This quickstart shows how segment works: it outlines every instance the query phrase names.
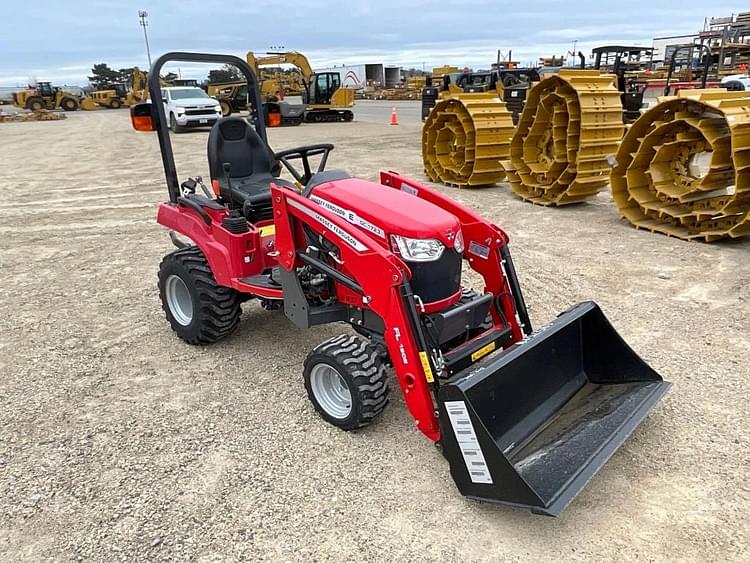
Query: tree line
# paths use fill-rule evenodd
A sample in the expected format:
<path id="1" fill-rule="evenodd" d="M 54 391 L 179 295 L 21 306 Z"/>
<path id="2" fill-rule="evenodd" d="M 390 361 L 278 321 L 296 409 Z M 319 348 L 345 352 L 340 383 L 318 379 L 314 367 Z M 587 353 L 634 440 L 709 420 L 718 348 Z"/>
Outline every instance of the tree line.
<path id="1" fill-rule="evenodd" d="M 135 67 L 116 69 L 111 68 L 107 63 L 100 63 L 94 64 L 91 70 L 91 74 L 88 78 L 89 82 L 94 89 L 105 89 L 119 83 L 130 85 Z M 239 71 L 235 66 L 225 65 L 218 69 L 213 69 L 209 71 L 207 78 L 208 84 L 238 81 L 242 79 Z M 170 73 L 162 77 L 164 80 L 169 81 L 179 77 L 174 73 Z"/>

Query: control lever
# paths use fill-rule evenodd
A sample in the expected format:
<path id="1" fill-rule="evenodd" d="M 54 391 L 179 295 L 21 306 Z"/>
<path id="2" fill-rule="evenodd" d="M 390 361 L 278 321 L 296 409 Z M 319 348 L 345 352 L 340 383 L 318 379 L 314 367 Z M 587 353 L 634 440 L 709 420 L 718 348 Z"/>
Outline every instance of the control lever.
<path id="1" fill-rule="evenodd" d="M 210 199 L 214 199 L 215 196 L 211 192 L 204 183 L 201 176 L 196 176 L 195 180 L 200 186 L 206 197 Z"/>

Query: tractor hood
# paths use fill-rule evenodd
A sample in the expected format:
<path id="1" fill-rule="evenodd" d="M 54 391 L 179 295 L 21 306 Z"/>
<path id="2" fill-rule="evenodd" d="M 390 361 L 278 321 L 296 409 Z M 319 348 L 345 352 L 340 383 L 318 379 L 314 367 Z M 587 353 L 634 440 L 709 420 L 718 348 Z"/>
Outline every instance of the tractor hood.
<path id="1" fill-rule="evenodd" d="M 366 232 L 387 246 L 388 235 L 395 234 L 415 239 L 437 239 L 448 248 L 453 248 L 456 235 L 460 232 L 460 223 L 455 216 L 441 208 L 408 193 L 365 180 L 352 178 L 319 184 L 313 188 L 310 199 Z"/>

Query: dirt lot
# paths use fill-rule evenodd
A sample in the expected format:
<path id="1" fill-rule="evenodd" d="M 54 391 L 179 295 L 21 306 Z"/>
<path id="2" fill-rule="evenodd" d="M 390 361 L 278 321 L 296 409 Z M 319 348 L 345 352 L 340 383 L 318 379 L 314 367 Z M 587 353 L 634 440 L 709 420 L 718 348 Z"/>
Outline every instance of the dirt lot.
<path id="1" fill-rule="evenodd" d="M 53 559 L 60 560 L 383 560 L 748 560 L 750 488 L 749 482 L 750 241 L 708 245 L 684 242 L 635 230 L 619 220 L 609 193 L 584 206 L 559 210 L 535 207 L 515 199 L 505 187 L 469 191 L 445 190 L 507 229 L 532 318 L 539 326 L 577 300 L 595 299 L 634 348 L 674 386 L 661 404 L 558 520 L 468 501 L 457 493 L 440 453 L 415 430 L 397 390 L 381 421 L 363 432 L 346 434 L 322 422 L 307 401 L 302 382 L 302 360 L 315 344 L 345 329 L 335 325 L 302 332 L 279 315 L 247 303 L 240 330 L 228 340 L 208 348 L 190 347 L 173 336 L 163 316 L 155 286 L 160 257 L 172 249 L 165 231 L 154 222 L 156 204 L 166 196 L 156 137 L 130 131 L 126 111 L 76 112 L 60 122 L 0 124 L 1 247 L 0 352 L 0 559 L 7 561 Z M 275 148 L 328 140 L 338 145 L 329 164 L 373 180 L 379 168 L 390 168 L 422 179 L 418 124 L 387 125 L 388 103 L 382 122 L 314 125 L 271 131 Z M 180 176 L 207 174 L 204 132 L 193 132 L 175 138 Z"/>

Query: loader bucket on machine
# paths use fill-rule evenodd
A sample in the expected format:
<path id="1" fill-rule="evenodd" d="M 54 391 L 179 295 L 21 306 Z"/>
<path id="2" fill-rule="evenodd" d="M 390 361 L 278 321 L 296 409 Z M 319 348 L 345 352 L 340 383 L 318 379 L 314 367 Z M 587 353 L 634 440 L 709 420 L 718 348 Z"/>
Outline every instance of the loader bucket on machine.
<path id="1" fill-rule="evenodd" d="M 558 516 L 647 415 L 670 386 L 629 347 L 614 329 L 596 304 L 584 302 L 568 310 L 547 326 L 492 358 L 488 358 L 459 373 L 439 388 L 439 411 L 443 452 L 449 463 L 452 476 L 462 494 L 479 500 L 528 507 L 534 513 Z"/>
<path id="2" fill-rule="evenodd" d="M 82 99 L 80 103 L 80 107 L 82 110 L 91 111 L 98 110 L 99 107 L 91 96 L 87 96 Z"/>

